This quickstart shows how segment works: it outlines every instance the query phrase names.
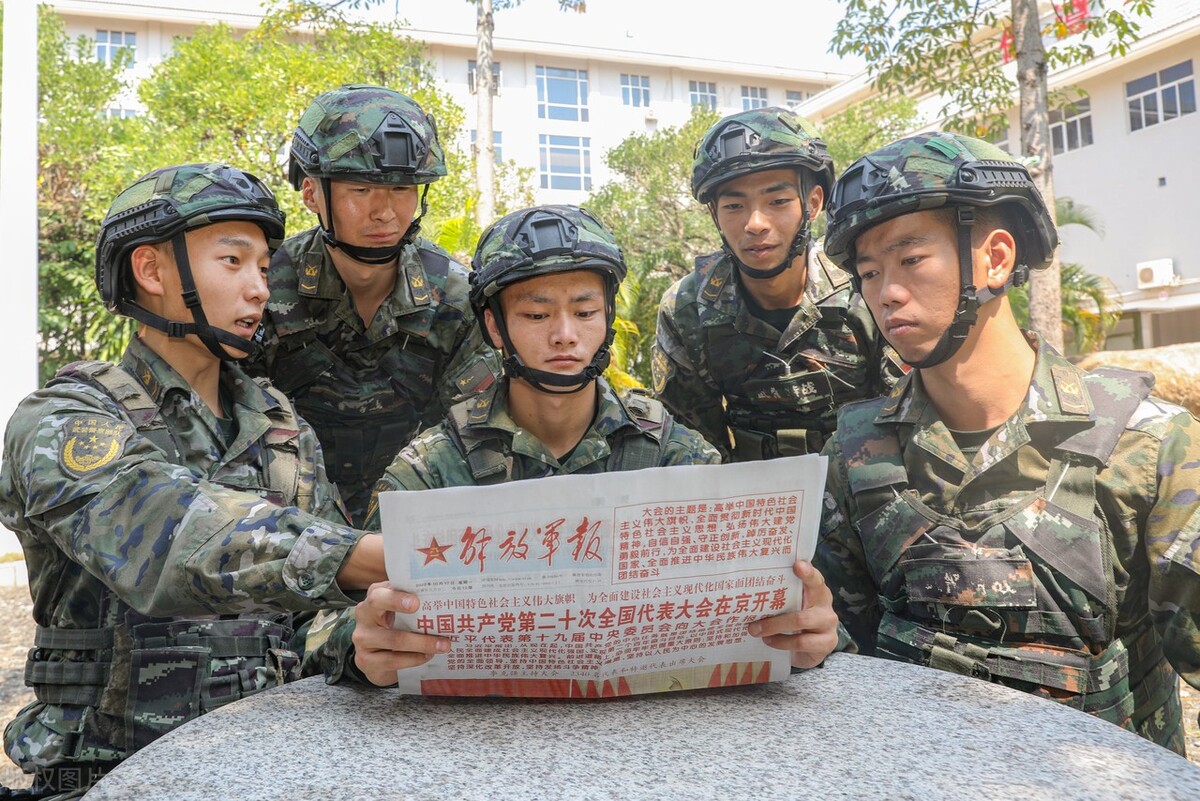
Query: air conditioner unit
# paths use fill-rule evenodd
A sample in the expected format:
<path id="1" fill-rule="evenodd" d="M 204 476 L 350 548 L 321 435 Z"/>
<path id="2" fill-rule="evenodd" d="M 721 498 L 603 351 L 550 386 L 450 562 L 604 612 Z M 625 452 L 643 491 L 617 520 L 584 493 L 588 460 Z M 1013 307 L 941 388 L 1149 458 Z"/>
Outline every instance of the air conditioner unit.
<path id="1" fill-rule="evenodd" d="M 1137 288 L 1142 289 L 1153 289 L 1177 285 L 1179 280 L 1174 271 L 1173 259 L 1165 258 L 1140 263 L 1136 264 L 1137 278 Z"/>

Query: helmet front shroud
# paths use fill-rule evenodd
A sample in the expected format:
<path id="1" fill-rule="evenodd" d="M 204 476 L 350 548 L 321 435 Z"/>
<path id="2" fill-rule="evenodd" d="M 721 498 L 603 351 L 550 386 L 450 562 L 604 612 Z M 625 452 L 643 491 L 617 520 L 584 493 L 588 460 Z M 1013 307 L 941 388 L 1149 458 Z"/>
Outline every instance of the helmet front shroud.
<path id="1" fill-rule="evenodd" d="M 325 201 L 325 219 L 321 221 L 322 238 L 331 247 L 338 248 L 360 262 L 383 265 L 396 258 L 405 245 L 414 241 L 420 230 L 420 221 L 427 209 L 426 200 L 428 185 L 447 174 L 444 155 L 434 119 L 409 97 L 384 87 L 364 85 L 345 85 L 318 96 L 303 114 L 291 141 L 287 178 L 298 191 L 306 176 L 319 181 Z M 390 185 L 421 185 L 420 209 L 396 246 L 374 248 L 351 245 L 337 239 L 333 221 L 331 184 L 333 180 Z"/>
<path id="2" fill-rule="evenodd" d="M 108 310 L 128 317 L 177 339 L 194 333 L 218 359 L 231 359 L 222 344 L 253 355 L 263 341 L 261 325 L 252 339 L 245 339 L 208 324 L 194 280 L 186 242 L 186 231 L 225 221 L 248 221 L 261 227 L 272 252 L 282 243 L 286 220 L 270 190 L 252 174 L 223 164 L 201 163 L 162 168 L 143 176 L 117 196 L 101 224 L 97 240 L 95 279 L 100 298 Z M 171 241 L 184 301 L 193 318 L 191 322 L 167 320 L 136 303 L 129 255 L 139 246 Z"/>
<path id="3" fill-rule="evenodd" d="M 749 174 L 776 169 L 790 169 L 796 171 L 802 212 L 802 222 L 782 262 L 771 270 L 761 271 L 749 268 L 738 260 L 722 231 L 721 237 L 724 250 L 745 276 L 757 279 L 773 278 L 791 266 L 796 256 L 806 252 L 811 236 L 811 224 L 801 174 L 811 175 L 828 198 L 834 179 L 834 167 L 824 142 L 809 122 L 785 108 L 767 107 L 738 113 L 725 117 L 709 129 L 696 147 L 691 182 L 692 194 L 698 201 L 707 205 L 714 223 L 720 231 L 716 210 L 716 196 L 721 185 Z"/>
<path id="4" fill-rule="evenodd" d="M 979 306 L 1028 280 L 1029 270 L 1048 267 L 1059 239 L 1045 204 L 1025 166 L 994 145 L 977 139 L 950 133 L 925 133 L 899 140 L 858 160 L 841 175 L 834 187 L 827 211 L 828 224 L 824 244 L 825 254 L 851 273 L 857 290 L 862 291 L 855 264 L 854 243 L 866 229 L 906 213 L 951 207 L 957 240 L 960 292 L 954 319 L 928 357 L 910 365 L 919 369 L 942 363 L 958 351 L 976 321 Z M 1006 284 L 997 290 L 974 287 L 972 241 L 977 209 L 996 209 L 1006 212 L 1017 247 L 1017 261 Z"/>
<path id="5" fill-rule="evenodd" d="M 505 351 L 504 368 L 506 376 L 522 378 L 541 391 L 562 394 L 581 391 L 604 372 L 609 363 L 614 331 L 616 292 L 626 273 L 623 255 L 612 234 L 586 209 L 568 205 L 544 205 L 512 213 L 496 221 L 482 235 L 472 263 L 470 300 L 486 342 Z M 504 288 L 534 277 L 578 270 L 591 270 L 604 278 L 607 333 L 605 340 L 584 370 L 574 375 L 562 375 L 528 367 L 517 352 L 509 336 L 500 300 L 500 293 Z M 484 309 L 491 310 L 501 337 L 500 344 L 493 341 L 485 324 Z"/>

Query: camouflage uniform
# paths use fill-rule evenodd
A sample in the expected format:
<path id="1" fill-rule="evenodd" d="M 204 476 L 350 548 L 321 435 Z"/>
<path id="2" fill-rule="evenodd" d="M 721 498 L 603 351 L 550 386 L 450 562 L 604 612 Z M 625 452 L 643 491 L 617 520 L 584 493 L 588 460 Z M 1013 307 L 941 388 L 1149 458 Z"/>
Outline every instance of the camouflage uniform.
<path id="1" fill-rule="evenodd" d="M 300 414 L 314 426 L 324 448 L 329 475 L 338 485 L 356 523 L 362 524 L 373 484 L 403 445 L 419 431 L 439 420 L 454 401 L 490 386 L 499 370 L 495 353 L 483 343 L 468 302 L 467 271 L 434 245 L 420 240 L 401 251 L 396 287 L 365 329 L 350 295 L 333 264 L 318 227 L 287 239 L 271 263 L 264 356 L 256 371 L 263 371 L 293 399 Z"/>
<path id="2" fill-rule="evenodd" d="M 696 433 L 672 421 L 658 402 L 636 393 L 621 399 L 601 377 L 596 420 L 578 444 L 560 463 L 541 441 L 514 423 L 508 413 L 506 382 L 489 391 L 454 406 L 445 421 L 425 431 L 402 450 L 377 483 L 367 526 L 378 530 L 381 526 L 377 500 L 379 492 L 407 491 L 487 484 L 571 474 L 590 474 L 645 467 L 719 463 L 719 453 Z M 348 672 L 361 680 L 352 660 L 353 609 L 319 615 L 309 633 L 304 660 L 304 675 L 325 672 L 331 684 Z"/>
<path id="3" fill-rule="evenodd" d="M 375 487 L 375 499 L 379 492 L 482 485 L 568 474 L 588 474 L 662 466 L 717 463 L 720 455 L 695 432 L 675 423 L 661 403 L 638 392 L 619 399 L 600 373 L 608 363 L 613 331 L 616 292 L 627 271 L 621 251 L 611 233 L 587 210 L 569 205 L 547 205 L 511 213 L 495 222 L 481 237 L 473 262 L 471 301 L 481 321 L 487 308 L 492 311 L 504 347 L 506 376 L 494 389 L 453 406 L 441 424 L 425 431 L 401 451 Z M 542 275 L 591 270 L 604 279 L 607 337 L 583 371 L 567 376 L 529 367 L 521 359 L 508 335 L 500 295 L 505 288 Z M 595 417 L 579 443 L 565 456 L 557 459 L 540 439 L 514 422 L 509 412 L 509 382 L 516 378 L 549 395 L 592 390 L 596 396 Z M 313 623 L 306 646 L 304 673 L 324 672 L 332 683 L 347 673 L 365 682 L 352 660 L 353 609 L 339 614 L 322 614 Z M 367 525 L 380 527 L 377 499 L 372 504 Z"/>
<path id="4" fill-rule="evenodd" d="M 1027 690 L 1092 713 L 1183 753 L 1180 703 L 1172 664 L 1190 684 L 1200 688 L 1200 537 L 1195 488 L 1200 484 L 1200 423 L 1185 410 L 1150 397 L 1140 400 L 1139 374 L 1113 373 L 1088 376 L 1042 345 L 1027 401 L 972 457 L 963 454 L 914 374 L 887 397 L 850 405 L 841 412 L 837 433 L 828 446 L 827 508 L 814 562 L 834 592 L 834 608 L 862 652 L 952 670 Z M 1110 455 L 1088 451 L 1087 434 L 1109 426 L 1117 438 Z"/>
<path id="5" fill-rule="evenodd" d="M 726 241 L 722 251 L 697 259 L 695 270 L 671 287 L 660 302 L 652 363 L 655 393 L 677 417 L 718 447 L 726 460 L 744 461 L 818 452 L 836 423 L 836 409 L 845 402 L 876 396 L 890 388 L 903 372 L 896 356 L 882 340 L 867 309 L 852 291 L 850 276 L 828 260 L 810 240 L 806 203 L 805 216 L 783 263 L 765 274 L 757 271 L 749 278 Z M 766 108 L 732 115 L 715 124 L 698 144 L 691 187 L 698 201 L 708 204 L 716 223 L 715 198 L 721 184 L 764 170 L 793 169 L 822 186 L 828 198 L 834 167 L 811 124 L 785 109 Z M 779 274 L 800 254 L 807 254 L 807 276 L 802 302 L 782 331 L 753 311 L 744 282 Z"/>
<path id="6" fill-rule="evenodd" d="M 444 251 L 418 236 L 428 185 L 447 174 L 434 119 L 406 95 L 378 86 L 346 85 L 319 95 L 302 116 L 292 140 L 288 171 L 291 183 L 298 191 L 307 177 L 321 184 L 326 204 L 321 224 L 287 240 L 271 261 L 264 356 L 251 370 L 268 376 L 293 399 L 300 413 L 313 425 L 322 443 L 329 474 L 336 483 L 356 525 L 363 523 L 372 486 L 399 449 L 423 428 L 438 421 L 453 402 L 490 386 L 499 370 L 495 354 L 481 340 L 468 299 L 467 271 Z M 354 246 L 338 240 L 332 217 L 332 180 L 420 186 L 420 210 L 397 245 L 383 248 Z M 329 252 L 332 247 L 365 264 L 396 264 L 396 285 L 372 320 L 363 322 Z"/>
<path id="7" fill-rule="evenodd" d="M 334 577 L 361 534 L 348 526 L 335 489 L 325 476 L 315 435 L 295 414 L 282 394 L 256 382 L 230 363 L 222 366 L 221 385 L 231 400 L 237 435 L 227 446 L 217 419 L 180 376 L 135 337 L 118 367 L 93 363 L 76 366 L 22 402 L 7 427 L 0 483 L 0 520 L 17 534 L 25 551 L 38 631 L 25 673 L 37 696 L 5 730 L 6 753 L 27 772 L 48 768 L 106 768 L 164 732 L 201 713 L 297 675 L 298 656 L 289 649 L 290 619 L 273 613 L 347 606 L 353 602 L 338 589 Z M 176 619 L 176 615 L 213 615 L 212 619 Z"/>
<path id="8" fill-rule="evenodd" d="M 1027 334 L 1037 354 L 1029 390 L 1014 414 L 993 431 L 953 433 L 941 419 L 923 381 L 924 365 L 883 398 L 848 405 L 840 411 L 837 431 L 824 451 L 830 457 L 825 512 L 814 562 L 833 591 L 835 611 L 861 651 L 1002 683 L 1082 710 L 1184 753 L 1178 682 L 1171 667 L 1200 689 L 1200 516 L 1195 489 L 1200 482 L 1200 423 L 1185 410 L 1149 396 L 1152 376 L 1113 368 L 1085 373 Z M 934 133 L 905 138 L 863 158 L 840 177 L 829 212 L 828 251 L 853 269 L 854 244 L 861 233 L 881 221 L 922 209 L 951 207 L 957 230 L 960 277 L 959 312 L 922 364 L 951 356 L 976 320 L 976 309 L 1003 291 L 977 291 L 973 284 L 972 231 L 977 208 L 1004 205 L 1003 227 L 1018 241 L 1012 284 L 1050 261 L 1058 237 L 1027 169 L 988 143 L 952 134 Z"/>
<path id="9" fill-rule="evenodd" d="M 684 422 L 698 431 L 730 458 L 741 461 L 818 451 L 836 423 L 836 408 L 849 401 L 878 395 L 893 385 L 902 372 L 892 350 L 883 343 L 861 297 L 851 291 L 849 276 L 814 247 L 809 249 L 809 272 L 803 301 L 783 333 L 751 314 L 731 260 L 722 252 L 698 260 L 696 270 L 676 283 L 664 296 L 659 311 L 653 359 L 655 394 Z"/>

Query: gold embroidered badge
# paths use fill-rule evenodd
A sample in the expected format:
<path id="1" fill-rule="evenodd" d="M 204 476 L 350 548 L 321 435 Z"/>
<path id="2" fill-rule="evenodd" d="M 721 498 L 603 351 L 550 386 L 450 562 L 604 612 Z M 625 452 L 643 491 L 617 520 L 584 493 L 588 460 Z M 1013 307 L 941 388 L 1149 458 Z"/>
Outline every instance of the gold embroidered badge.
<path id="1" fill-rule="evenodd" d="M 114 461 L 122 452 L 122 446 L 132 433 L 132 428 L 126 424 L 106 418 L 81 416 L 71 418 L 67 423 L 59 454 L 59 465 L 71 475 L 79 477 L 104 467 Z"/>
<path id="2" fill-rule="evenodd" d="M 655 347 L 652 357 L 652 372 L 655 394 L 661 395 L 665 389 L 667 381 L 671 377 L 673 370 L 672 364 L 665 352 Z"/>

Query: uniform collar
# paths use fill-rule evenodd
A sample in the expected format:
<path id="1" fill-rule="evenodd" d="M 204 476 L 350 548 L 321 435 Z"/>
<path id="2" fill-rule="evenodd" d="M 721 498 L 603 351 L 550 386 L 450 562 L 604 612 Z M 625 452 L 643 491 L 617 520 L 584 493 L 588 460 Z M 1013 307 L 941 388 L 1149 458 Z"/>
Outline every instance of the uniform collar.
<path id="1" fill-rule="evenodd" d="M 130 341 L 120 363 L 121 368 L 137 380 L 158 407 L 162 408 L 168 395 L 173 392 L 181 392 L 190 395 L 194 394 L 193 388 L 171 365 L 135 335 Z M 279 407 L 278 402 L 234 363 L 229 361 L 222 361 L 220 368 L 220 383 L 235 405 L 242 405 L 264 414 Z"/>
<path id="2" fill-rule="evenodd" d="M 885 398 L 875 424 L 911 426 L 911 442 L 961 470 L 971 479 L 1032 440 L 1030 429 L 1046 423 L 1089 423 L 1093 418 L 1093 404 L 1084 381 L 1084 372 L 1059 355 L 1055 349 L 1031 332 L 1025 332 L 1026 340 L 1037 351 L 1034 370 L 1025 400 L 1013 415 L 998 427 L 974 465 L 969 465 L 953 441 L 952 434 L 941 420 L 922 383 L 919 370 L 914 370 L 902 379 Z"/>
<path id="3" fill-rule="evenodd" d="M 299 294 L 303 297 L 332 301 L 344 300 L 349 303 L 349 294 L 317 227 L 308 232 L 312 236 L 297 265 Z M 400 252 L 397 266 L 398 279 L 385 305 L 390 305 L 394 313 L 402 315 L 429 306 L 431 299 L 428 280 L 416 247 L 408 243 Z"/>
<path id="4" fill-rule="evenodd" d="M 551 458 L 543 443 L 515 423 L 509 414 L 508 401 L 508 378 L 497 383 L 490 389 L 467 400 L 467 414 L 464 428 L 476 438 L 483 439 L 482 432 L 490 430 L 503 433 L 505 439 L 511 442 L 514 452 L 541 459 Z M 607 443 L 608 437 L 614 432 L 625 426 L 637 427 L 637 425 L 606 380 L 602 377 L 597 379 L 598 391 L 597 413 L 592 423 L 579 445 L 597 438 L 603 446 L 595 450 L 598 454 L 607 455 L 610 450 Z M 579 452 L 581 448 L 577 445 L 574 452 Z"/>

